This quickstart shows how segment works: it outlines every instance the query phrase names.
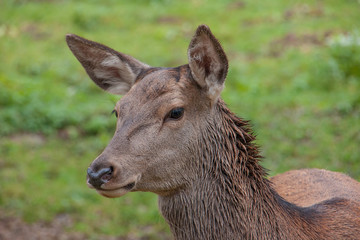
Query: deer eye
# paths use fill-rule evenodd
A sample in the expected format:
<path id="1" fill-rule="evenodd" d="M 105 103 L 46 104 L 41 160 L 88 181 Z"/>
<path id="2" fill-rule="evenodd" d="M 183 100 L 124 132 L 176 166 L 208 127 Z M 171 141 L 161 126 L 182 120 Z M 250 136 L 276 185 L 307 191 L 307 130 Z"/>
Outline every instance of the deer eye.
<path id="1" fill-rule="evenodd" d="M 110 113 L 113 114 L 115 114 L 116 118 L 118 118 L 118 114 L 116 110 L 114 110 Z"/>
<path id="2" fill-rule="evenodd" d="M 184 112 L 184 108 L 178 107 L 180 108 L 175 108 L 170 111 L 167 116 L 166 120 L 178 120 L 183 116 Z"/>

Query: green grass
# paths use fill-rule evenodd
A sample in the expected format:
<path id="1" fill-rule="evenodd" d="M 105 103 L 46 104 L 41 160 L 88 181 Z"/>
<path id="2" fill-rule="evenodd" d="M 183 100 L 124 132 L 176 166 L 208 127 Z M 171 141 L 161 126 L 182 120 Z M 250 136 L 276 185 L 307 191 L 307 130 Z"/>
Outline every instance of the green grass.
<path id="1" fill-rule="evenodd" d="M 156 232 L 162 232 L 166 230 L 166 226 L 157 209 L 157 200 L 153 193 L 129 193 L 126 198 L 108 199 L 100 196 L 86 186 L 86 170 L 91 160 L 101 151 L 110 138 L 106 135 L 79 139 L 72 139 L 66 141 L 51 137 L 46 139 L 36 135 L 20 135 L 11 137 L 1 143 L 1 150 L 5 157 L 1 159 L 2 169 L 0 177 L 1 187 L 0 203 L 1 207 L 7 214 L 19 216 L 29 222 L 40 220 L 50 221 L 58 214 L 70 214 L 75 223 L 71 230 L 86 232 L 90 236 L 95 236 L 101 234 L 123 235 L 130 234 L 141 236 L 143 234 L 140 230 L 147 228 L 147 234 L 156 236 Z"/>
<path id="2" fill-rule="evenodd" d="M 0 11 L 0 207 L 6 214 L 19 216 L 30 222 L 41 220 L 49 221 L 58 214 L 70 214 L 76 223 L 71 230 L 85 232 L 96 238 L 97 234 L 122 235 L 134 234 L 155 236 L 160 232 L 166 231 L 167 227 L 157 209 L 155 193 L 132 193 L 118 199 L 104 199 L 85 186 L 85 170 L 92 160 L 99 154 L 113 134 L 115 119 L 109 115 L 119 97 L 110 95 L 98 89 L 91 81 L 67 47 L 64 39 L 65 33 L 73 33 L 105 44 L 115 49 L 131 55 L 151 65 L 171 67 L 187 63 L 186 50 L 192 35 L 198 24 L 208 24 L 221 42 L 230 59 L 230 68 L 223 97 L 234 112 L 243 117 L 251 120 L 265 159 L 262 164 L 270 170 L 271 175 L 294 168 L 315 167 L 345 172 L 360 181 L 360 25 L 359 2 L 354 0 L 339 1 L 333 0 L 325 1 L 207 1 L 203 0 L 183 1 L 154 0 L 140 1 L 68 1 L 17 1 L 2 0 Z"/>

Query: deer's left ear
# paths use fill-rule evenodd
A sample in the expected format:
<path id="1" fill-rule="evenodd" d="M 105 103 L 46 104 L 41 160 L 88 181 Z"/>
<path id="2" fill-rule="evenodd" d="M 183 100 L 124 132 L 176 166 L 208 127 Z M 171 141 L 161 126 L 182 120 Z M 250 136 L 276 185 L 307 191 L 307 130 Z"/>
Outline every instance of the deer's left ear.
<path id="1" fill-rule="evenodd" d="M 195 34 L 190 43 L 188 50 L 188 60 L 192 75 L 199 85 L 206 90 L 210 99 L 214 102 L 218 99 L 223 88 L 225 79 L 227 75 L 228 67 L 228 61 L 226 56 L 219 42 L 211 32 L 208 26 L 204 25 L 200 25 L 197 29 Z"/>

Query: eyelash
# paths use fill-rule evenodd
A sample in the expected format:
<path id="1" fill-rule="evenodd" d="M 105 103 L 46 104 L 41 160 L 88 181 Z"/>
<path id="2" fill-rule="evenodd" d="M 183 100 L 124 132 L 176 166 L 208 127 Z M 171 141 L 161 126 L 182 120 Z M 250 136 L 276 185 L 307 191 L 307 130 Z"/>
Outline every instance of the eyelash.
<path id="1" fill-rule="evenodd" d="M 114 110 L 110 113 L 113 114 L 115 114 L 116 118 L 118 118 L 118 114 L 116 110 Z"/>

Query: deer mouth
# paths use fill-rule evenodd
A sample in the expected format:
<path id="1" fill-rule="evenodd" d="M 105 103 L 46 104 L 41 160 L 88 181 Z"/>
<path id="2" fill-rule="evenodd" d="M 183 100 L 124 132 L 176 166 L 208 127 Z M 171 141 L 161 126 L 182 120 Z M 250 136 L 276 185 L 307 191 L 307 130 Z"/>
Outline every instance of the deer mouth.
<path id="1" fill-rule="evenodd" d="M 101 195 L 109 198 L 113 198 L 120 197 L 131 191 L 135 186 L 135 182 L 132 182 L 122 187 L 113 189 L 96 189 L 97 192 Z"/>
<path id="2" fill-rule="evenodd" d="M 140 177 L 141 176 L 137 176 L 133 179 L 132 179 L 125 184 L 119 186 L 115 186 L 112 184 L 111 186 L 107 186 L 106 182 L 105 184 L 104 184 L 99 188 L 95 188 L 92 186 L 88 184 L 90 186 L 89 187 L 93 188 L 101 195 L 109 198 L 113 198 L 120 197 L 131 191 L 135 189 L 137 183 Z"/>

